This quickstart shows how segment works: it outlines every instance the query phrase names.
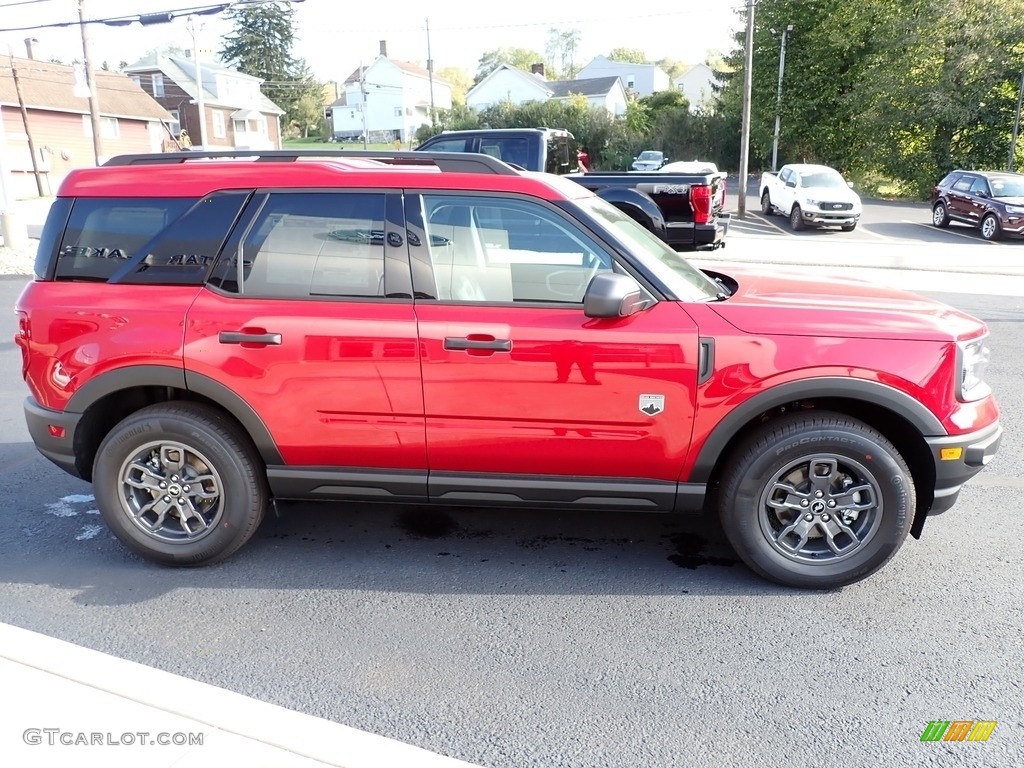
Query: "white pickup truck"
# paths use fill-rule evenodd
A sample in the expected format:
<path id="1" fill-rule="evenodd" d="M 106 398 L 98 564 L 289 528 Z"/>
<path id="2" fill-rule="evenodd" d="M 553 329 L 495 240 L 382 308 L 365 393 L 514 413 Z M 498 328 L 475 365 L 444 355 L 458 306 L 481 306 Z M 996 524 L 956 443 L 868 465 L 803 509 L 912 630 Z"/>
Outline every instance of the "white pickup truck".
<path id="1" fill-rule="evenodd" d="M 762 174 L 760 186 L 762 212 L 766 217 L 779 212 L 788 217 L 792 229 L 798 231 L 808 227 L 838 226 L 844 231 L 851 231 L 855 229 L 862 213 L 861 199 L 837 170 L 827 166 L 808 164 L 788 164 L 777 173 L 769 172 Z"/>

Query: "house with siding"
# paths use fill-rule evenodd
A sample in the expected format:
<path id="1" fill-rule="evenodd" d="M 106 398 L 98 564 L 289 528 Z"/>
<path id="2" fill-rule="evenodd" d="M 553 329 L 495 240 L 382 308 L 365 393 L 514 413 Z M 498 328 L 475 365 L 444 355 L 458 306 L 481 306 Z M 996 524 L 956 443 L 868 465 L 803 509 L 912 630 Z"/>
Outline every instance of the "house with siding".
<path id="1" fill-rule="evenodd" d="M 625 89 L 639 98 L 651 95 L 656 92 L 669 90 L 673 87 L 669 75 L 655 64 L 641 64 L 617 61 L 599 54 L 576 74 L 577 79 L 602 78 L 614 76 L 620 78 Z"/>
<path id="2" fill-rule="evenodd" d="M 575 95 L 584 96 L 590 105 L 604 108 L 613 116 L 622 115 L 626 112 L 627 96 L 620 78 L 614 76 L 558 81 L 550 81 L 545 78 L 543 64 L 534 64 L 532 72 L 528 73 L 509 64 L 501 64 L 466 93 L 466 104 L 477 111 L 499 103 L 523 104 L 530 101 L 565 100 Z"/>
<path id="3" fill-rule="evenodd" d="M 281 117 L 285 112 L 260 91 L 261 79 L 225 67 L 202 61 L 198 62 L 189 55 L 173 55 L 156 53 L 134 63 L 124 70 L 138 85 L 171 114 L 171 132 L 176 138 L 185 130 L 193 147 L 211 149 L 281 149 Z M 206 130 L 203 136 L 199 110 L 200 81 Z M 164 149 L 176 149 L 176 144 L 168 137 Z"/>
<path id="4" fill-rule="evenodd" d="M 65 176 L 73 169 L 94 166 L 96 162 L 93 139 L 90 106 L 81 71 L 76 74 L 75 67 L 27 58 L 4 58 L 0 62 L 0 170 L 8 196 L 16 199 L 38 195 L 29 142 L 30 134 L 36 153 L 36 164 L 45 195 L 54 194 Z M 165 122 L 170 120 L 171 115 L 124 74 L 99 70 L 94 73 L 100 118 L 101 162 L 113 155 L 160 151 L 166 134 Z M 14 77 L 16 71 L 27 118 L 27 127 L 23 119 Z"/>
<path id="5" fill-rule="evenodd" d="M 379 55 L 373 62 L 352 72 L 342 85 L 340 95 L 325 111 L 331 134 L 337 140 L 359 141 L 365 130 L 369 142 L 376 143 L 390 143 L 396 140 L 406 143 L 412 140 L 419 126 L 432 123 L 431 109 L 450 109 L 452 105 L 451 85 L 417 65 L 388 58 L 386 41 L 381 41 Z"/>
<path id="6" fill-rule="evenodd" d="M 716 80 L 714 72 L 707 64 L 701 63 L 689 67 L 674 80 L 675 87 L 682 91 L 688 99 L 691 111 L 710 108 L 714 107 L 715 94 L 714 87 Z"/>

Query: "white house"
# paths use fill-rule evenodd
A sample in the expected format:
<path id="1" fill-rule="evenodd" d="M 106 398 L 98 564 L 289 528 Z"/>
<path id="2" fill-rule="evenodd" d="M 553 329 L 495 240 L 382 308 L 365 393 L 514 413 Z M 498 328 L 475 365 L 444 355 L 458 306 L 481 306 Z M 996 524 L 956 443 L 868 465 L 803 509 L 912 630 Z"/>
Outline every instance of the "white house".
<path id="1" fill-rule="evenodd" d="M 615 76 L 620 78 L 625 89 L 639 97 L 648 96 L 657 91 L 671 90 L 672 85 L 669 75 L 655 64 L 639 64 L 612 60 L 600 54 L 577 73 L 576 79 L 601 78 Z"/>
<path id="2" fill-rule="evenodd" d="M 490 73 L 466 93 L 466 102 L 468 106 L 478 111 L 498 103 L 509 102 L 517 105 L 532 101 L 544 101 L 554 99 L 567 99 L 574 95 L 584 95 L 591 105 L 605 108 L 612 115 L 625 114 L 627 96 L 620 80 L 616 77 L 595 78 L 580 80 L 550 81 L 545 79 L 542 65 L 534 65 L 534 72 L 528 73 L 508 64 L 502 64 Z"/>
<path id="3" fill-rule="evenodd" d="M 713 106 L 715 96 L 713 88 L 715 81 L 714 71 L 707 64 L 701 63 L 692 66 L 674 80 L 675 87 L 683 92 L 689 102 L 691 111 L 695 111 L 700 108 L 709 108 Z"/>
<path id="4" fill-rule="evenodd" d="M 334 138 L 358 140 L 366 131 L 369 141 L 376 143 L 390 142 L 396 139 L 406 142 L 411 140 L 420 126 L 431 123 L 431 105 L 435 110 L 450 109 L 452 105 L 451 86 L 421 67 L 387 58 L 386 43 L 382 41 L 379 55 L 369 66 L 357 68 L 345 81 L 343 94 L 327 108 L 325 115 L 329 120 Z"/>

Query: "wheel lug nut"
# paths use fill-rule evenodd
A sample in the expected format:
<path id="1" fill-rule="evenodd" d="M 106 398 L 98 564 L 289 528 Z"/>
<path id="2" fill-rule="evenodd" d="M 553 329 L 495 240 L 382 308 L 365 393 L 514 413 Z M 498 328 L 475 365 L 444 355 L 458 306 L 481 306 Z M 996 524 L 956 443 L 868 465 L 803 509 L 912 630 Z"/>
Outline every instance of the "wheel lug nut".
<path id="1" fill-rule="evenodd" d="M 164 496 L 163 500 L 165 503 L 169 503 L 171 500 L 170 496 Z"/>
<path id="2" fill-rule="evenodd" d="M 818 498 L 822 498 L 823 494 L 823 491 L 819 490 L 818 489 L 815 493 L 815 497 Z M 171 479 L 175 479 L 177 478 L 173 478 Z"/>
<path id="3" fill-rule="evenodd" d="M 809 505 L 809 501 L 807 499 L 803 499 L 802 501 L 801 499 L 801 506 L 806 507 Z"/>
<path id="4" fill-rule="evenodd" d="M 168 488 L 167 487 L 167 483 L 162 481 L 159 483 L 159 487 L 162 489 Z"/>
<path id="5" fill-rule="evenodd" d="M 808 513 L 810 514 L 805 515 L 804 519 L 809 522 L 814 520 L 814 518 L 813 514 Z"/>
<path id="6" fill-rule="evenodd" d="M 836 506 L 836 502 L 833 498 L 828 501 L 828 507 L 833 508 Z"/>
<path id="7" fill-rule="evenodd" d="M 184 484 L 183 489 L 185 492 L 189 492 L 190 491 L 190 487 L 189 485 L 185 485 Z"/>
<path id="8" fill-rule="evenodd" d="M 829 517 L 831 516 L 826 513 L 827 514 L 822 515 L 822 519 L 824 522 L 828 522 L 831 518 Z"/>
<path id="9" fill-rule="evenodd" d="M 177 475 L 172 475 L 171 481 L 176 482 L 180 479 L 179 478 Z"/>

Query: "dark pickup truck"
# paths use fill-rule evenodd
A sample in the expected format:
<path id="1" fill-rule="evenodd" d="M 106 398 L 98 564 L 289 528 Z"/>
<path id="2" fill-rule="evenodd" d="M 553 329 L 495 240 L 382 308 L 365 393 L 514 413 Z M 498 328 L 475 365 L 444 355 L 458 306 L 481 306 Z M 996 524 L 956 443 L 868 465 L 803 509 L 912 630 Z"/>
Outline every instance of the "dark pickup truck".
<path id="1" fill-rule="evenodd" d="M 704 173 L 580 171 L 578 161 L 577 146 L 572 134 L 564 130 L 545 128 L 518 128 L 514 129 L 483 129 L 444 132 L 424 141 L 416 150 L 439 152 L 473 152 L 486 154 L 528 171 L 542 171 L 563 175 L 588 188 L 632 217 L 677 250 L 713 249 L 724 246 L 730 215 L 724 211 L 726 175 L 718 171 Z"/>

